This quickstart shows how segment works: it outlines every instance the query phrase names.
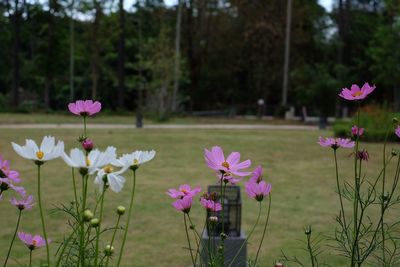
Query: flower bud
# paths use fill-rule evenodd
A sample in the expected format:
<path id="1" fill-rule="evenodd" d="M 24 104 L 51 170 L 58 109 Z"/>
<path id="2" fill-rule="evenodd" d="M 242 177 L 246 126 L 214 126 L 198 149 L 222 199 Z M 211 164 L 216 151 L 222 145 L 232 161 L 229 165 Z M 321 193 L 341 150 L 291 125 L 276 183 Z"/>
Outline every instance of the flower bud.
<path id="1" fill-rule="evenodd" d="M 94 145 L 93 141 L 90 139 L 86 139 L 84 140 L 83 140 L 81 144 L 85 151 L 89 152 L 93 149 Z"/>
<path id="2" fill-rule="evenodd" d="M 112 255 L 114 251 L 114 247 L 110 245 L 107 245 L 104 250 L 104 254 L 107 256 L 112 256 Z"/>
<path id="3" fill-rule="evenodd" d="M 210 216 L 209 219 L 210 222 L 214 222 L 214 223 L 218 222 L 218 217 L 216 216 Z"/>
<path id="4" fill-rule="evenodd" d="M 388 200 L 390 196 L 389 192 L 385 192 L 382 196 L 382 198 L 383 202 L 389 201 Z"/>
<path id="5" fill-rule="evenodd" d="M 224 246 L 219 246 L 218 248 L 218 252 L 222 252 L 224 248 L 222 247 Z"/>
<path id="6" fill-rule="evenodd" d="M 96 228 L 97 227 L 100 225 L 100 220 L 98 218 L 94 218 L 90 220 L 90 222 L 91 226 Z"/>
<path id="7" fill-rule="evenodd" d="M 84 221 L 88 222 L 92 220 L 94 216 L 93 212 L 88 209 L 84 211 L 83 215 Z"/>
<path id="8" fill-rule="evenodd" d="M 393 117 L 392 120 L 394 124 L 397 124 L 399 121 L 397 117 Z"/>
<path id="9" fill-rule="evenodd" d="M 127 209 L 123 206 L 118 206 L 117 209 L 117 214 L 121 216 L 124 215 L 124 214 L 126 210 Z"/>
<path id="10" fill-rule="evenodd" d="M 398 155 L 398 151 L 394 149 L 393 148 L 391 153 L 393 157 L 397 156 Z"/>
<path id="11" fill-rule="evenodd" d="M 276 262 L 274 266 L 275 267 L 284 267 L 283 263 L 279 262 Z"/>
<path id="12" fill-rule="evenodd" d="M 221 240 L 225 240 L 227 237 L 228 236 L 224 233 L 222 233 L 220 234 Z"/>
<path id="13" fill-rule="evenodd" d="M 193 225 L 190 225 L 190 229 L 193 230 L 195 230 L 195 225 L 191 224 Z"/>
<path id="14" fill-rule="evenodd" d="M 304 233 L 307 235 L 311 235 L 312 231 L 312 230 L 311 226 L 307 226 L 306 228 L 305 226 Z"/>

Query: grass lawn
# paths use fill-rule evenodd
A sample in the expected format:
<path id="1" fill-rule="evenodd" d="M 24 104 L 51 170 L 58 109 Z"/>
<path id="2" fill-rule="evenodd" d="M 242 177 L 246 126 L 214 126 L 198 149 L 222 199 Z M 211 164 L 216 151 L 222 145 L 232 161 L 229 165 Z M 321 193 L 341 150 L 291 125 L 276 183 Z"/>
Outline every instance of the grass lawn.
<path id="1" fill-rule="evenodd" d="M 227 151 L 240 151 L 243 159 L 251 159 L 254 167 L 261 164 L 265 169 L 266 179 L 273 185 L 272 194 L 273 202 L 269 229 L 262 249 L 261 266 L 273 266 L 273 262 L 281 257 L 281 249 L 291 255 L 296 254 L 304 257 L 298 239 L 304 239 L 303 226 L 312 225 L 315 232 L 331 233 L 335 226 L 334 217 L 338 214 L 339 208 L 335 188 L 334 164 L 331 150 L 319 147 L 316 143 L 318 135 L 329 136 L 331 132 L 308 131 L 212 130 L 108 130 L 90 130 L 89 135 L 102 149 L 109 143 L 117 147 L 119 153 L 126 153 L 138 149 L 155 149 L 157 154 L 155 159 L 138 170 L 137 194 L 130 235 L 127 241 L 126 252 L 123 266 L 145 266 L 186 267 L 190 265 L 190 257 L 183 248 L 186 244 L 181 213 L 176 212 L 171 205 L 171 200 L 165 193 L 167 189 L 185 183 L 202 186 L 205 190 L 207 185 L 215 182 L 216 178 L 212 171 L 207 168 L 203 159 L 203 149 L 218 144 Z M 23 143 L 25 138 L 29 137 L 38 141 L 45 135 L 53 135 L 65 142 L 68 149 L 77 145 L 76 138 L 82 133 L 78 130 L 1 130 L 0 135 L 0 153 L 12 161 L 12 168 L 19 170 L 23 179 L 22 185 L 36 197 L 36 172 L 34 164 L 17 156 L 11 147 L 10 142 Z M 47 163 L 42 167 L 44 199 L 47 211 L 61 203 L 67 204 L 73 197 L 70 170 L 62 160 L 58 159 Z M 0 204 L 0 225 L 2 230 L 0 233 L 1 259 L 5 256 L 17 217 L 17 210 L 7 202 L 8 197 L 6 193 Z M 128 205 L 132 180 L 128 178 L 127 187 L 119 194 L 108 192 L 106 196 L 105 212 L 105 225 L 112 226 L 116 220 L 114 209 L 117 205 Z M 63 214 L 46 214 L 50 238 L 56 242 L 66 233 L 65 218 Z M 258 207 L 257 203 L 244 195 L 242 226 L 247 233 L 255 221 Z M 24 212 L 21 230 L 41 234 L 39 210 L 36 205 L 33 210 Z M 367 144 L 370 154 L 370 160 L 367 165 L 367 175 L 375 176 L 381 163 L 381 144 Z M 341 174 L 351 180 L 352 174 L 352 162 L 349 158 L 350 150 L 338 150 L 339 163 L 343 168 Z M 17 239 L 11 256 L 26 264 L 28 255 L 26 248 Z M 196 202 L 191 212 L 199 228 L 203 223 L 204 212 Z M 326 256 L 331 266 L 344 266 L 344 261 L 340 258 L 331 256 L 336 253 L 327 247 Z M 248 247 L 250 257 L 255 255 L 257 243 L 262 230 L 260 225 Z M 45 248 L 34 253 L 34 266 L 38 266 L 38 258 L 44 258 Z M 94 184 L 90 183 L 90 191 L 94 190 Z M 110 238 L 108 235 L 103 244 L 109 242 Z M 10 266 L 19 266 L 12 260 Z M 390 144 L 388 151 L 396 144 Z M 53 254 L 56 246 L 52 245 Z M 118 241 L 115 246 L 118 252 Z"/>
<path id="2" fill-rule="evenodd" d="M 279 119 L 258 119 L 254 117 L 237 117 L 233 118 L 225 117 L 198 117 L 183 116 L 179 117 L 174 117 L 162 122 L 149 118 L 144 118 L 144 124 L 164 123 L 168 124 L 250 124 L 298 124 L 301 122 L 295 121 L 290 121 Z M 46 123 L 58 124 L 73 123 L 79 123 L 76 117 L 66 112 L 64 113 L 35 113 L 31 114 L 27 113 L 0 113 L 0 124 L 30 124 L 35 123 L 39 124 Z M 90 119 L 92 123 L 103 124 L 130 124 L 134 125 L 136 119 L 134 113 L 127 113 L 123 115 L 120 115 L 101 113 Z"/>

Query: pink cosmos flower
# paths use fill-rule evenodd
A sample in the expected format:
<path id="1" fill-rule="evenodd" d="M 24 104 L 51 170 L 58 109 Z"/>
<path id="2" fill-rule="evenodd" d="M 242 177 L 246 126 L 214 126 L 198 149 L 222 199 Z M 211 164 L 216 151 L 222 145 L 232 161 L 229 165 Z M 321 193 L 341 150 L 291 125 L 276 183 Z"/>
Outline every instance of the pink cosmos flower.
<path id="1" fill-rule="evenodd" d="M 30 209 L 32 208 L 34 204 L 33 201 L 33 197 L 34 196 L 30 195 L 26 197 L 21 198 L 23 199 L 18 200 L 14 197 L 10 200 L 11 204 L 17 207 L 19 210 Z"/>
<path id="2" fill-rule="evenodd" d="M 360 88 L 358 85 L 354 84 L 352 85 L 350 90 L 346 88 L 343 88 L 341 94 L 340 92 L 339 96 L 347 100 L 353 101 L 354 100 L 361 100 L 367 97 L 367 95 L 368 95 L 374 91 L 376 87 L 375 86 L 371 86 L 367 83 L 365 83 L 360 90 Z"/>
<path id="3" fill-rule="evenodd" d="M 219 203 L 210 199 L 207 199 L 203 197 L 201 197 L 200 200 L 200 204 L 209 211 L 217 212 L 222 210 L 222 206 L 221 203 Z"/>
<path id="4" fill-rule="evenodd" d="M 10 179 L 6 178 L 0 178 L 0 199 L 1 201 L 3 192 L 9 190 L 7 189 L 11 189 L 13 190 L 23 197 L 26 195 L 26 191 L 25 191 L 24 187 L 19 186 L 15 186 Z"/>
<path id="5" fill-rule="evenodd" d="M 251 178 L 250 176 L 249 182 L 260 183 L 262 181 L 263 177 L 263 171 L 262 166 L 257 166 L 255 170 L 253 172 Z"/>
<path id="6" fill-rule="evenodd" d="M 201 191 L 201 189 L 202 188 L 198 187 L 191 189 L 191 187 L 189 185 L 185 184 L 179 186 L 178 190 L 174 189 L 169 189 L 167 193 L 171 198 L 180 199 L 181 199 L 187 196 L 193 197 Z"/>
<path id="7" fill-rule="evenodd" d="M 357 159 L 361 160 L 368 161 L 369 157 L 369 154 L 367 150 L 363 149 L 363 150 L 358 151 L 356 156 L 357 158 Z"/>
<path id="8" fill-rule="evenodd" d="M 225 160 L 225 157 L 222 148 L 218 146 L 214 146 L 210 151 L 205 149 L 204 157 L 207 164 L 210 168 L 222 174 L 227 173 L 232 174 L 238 176 L 246 176 L 250 174 L 249 172 L 242 172 L 241 170 L 251 167 L 251 161 L 247 160 L 240 163 L 240 152 L 232 152 Z"/>
<path id="9" fill-rule="evenodd" d="M 30 234 L 29 234 L 22 232 L 18 232 L 18 236 L 21 241 L 31 250 L 35 250 L 34 249 L 46 246 L 46 242 L 45 239 L 38 235 L 33 236 Z M 52 241 L 49 239 L 48 238 L 47 243 L 49 243 Z"/>
<path id="10" fill-rule="evenodd" d="M 365 129 L 360 127 L 360 128 L 356 126 L 353 126 L 352 129 L 352 133 L 354 137 L 360 136 L 358 137 L 360 137 L 364 134 L 365 130 Z"/>
<path id="11" fill-rule="evenodd" d="M 10 163 L 8 160 L 4 160 L 4 159 L 0 154 L 0 178 L 7 178 L 11 180 L 15 183 L 19 183 L 20 181 L 19 173 L 16 171 L 10 169 Z"/>
<path id="12" fill-rule="evenodd" d="M 351 139 L 337 138 L 327 138 L 319 137 L 319 142 L 317 143 L 324 147 L 330 147 L 334 149 L 338 149 L 340 147 L 347 148 L 351 148 L 355 146 L 355 142 L 350 140 Z"/>
<path id="13" fill-rule="evenodd" d="M 193 199 L 191 196 L 186 196 L 182 198 L 177 200 L 171 204 L 179 211 L 181 211 L 185 213 L 189 213 L 192 205 Z"/>
<path id="14" fill-rule="evenodd" d="M 267 196 L 270 192 L 272 187 L 271 184 L 268 183 L 268 184 L 264 181 L 262 181 L 258 183 L 252 182 L 251 181 L 246 183 L 245 184 L 245 188 L 246 192 L 250 198 L 252 198 L 258 201 L 262 201 L 266 195 Z"/>
<path id="15" fill-rule="evenodd" d="M 68 108 L 70 112 L 76 115 L 83 116 L 91 116 L 97 113 L 101 110 L 101 103 L 97 101 L 89 100 L 79 100 L 74 103 L 72 103 L 68 104 Z"/>
<path id="16" fill-rule="evenodd" d="M 398 128 L 395 129 L 395 133 L 400 139 L 400 125 L 396 127 Z"/>

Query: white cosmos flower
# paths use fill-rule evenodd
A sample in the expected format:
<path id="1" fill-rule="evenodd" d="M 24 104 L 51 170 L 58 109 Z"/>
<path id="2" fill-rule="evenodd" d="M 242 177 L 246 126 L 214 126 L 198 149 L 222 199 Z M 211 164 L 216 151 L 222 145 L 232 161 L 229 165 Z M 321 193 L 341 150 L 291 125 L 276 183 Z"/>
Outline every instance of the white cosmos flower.
<path id="1" fill-rule="evenodd" d="M 12 141 L 12 145 L 17 154 L 24 158 L 32 160 L 43 163 L 43 162 L 51 160 L 61 156 L 64 151 L 64 142 L 60 141 L 55 145 L 55 138 L 50 136 L 45 136 L 41 142 L 40 149 L 34 141 L 30 139 L 26 139 L 26 142 L 24 146 L 21 146 L 13 142 Z"/>
<path id="2" fill-rule="evenodd" d="M 156 153 L 154 150 L 150 150 L 152 151 L 136 151 L 130 154 L 125 154 L 118 159 L 113 162 L 112 164 L 116 166 L 126 168 L 137 167 L 140 165 L 153 159 Z"/>
<path id="3" fill-rule="evenodd" d="M 92 150 L 86 157 L 86 152 L 85 152 L 77 148 L 72 149 L 69 157 L 65 152 L 61 155 L 66 164 L 71 167 L 86 170 L 89 174 L 93 174 L 94 172 L 112 162 L 116 160 L 116 148 L 109 146 L 103 153 L 97 149 Z"/>
<path id="4" fill-rule="evenodd" d="M 124 173 L 127 169 L 128 168 L 123 168 L 117 171 L 114 171 L 114 168 L 110 165 L 108 165 L 98 170 L 97 175 L 95 179 L 95 184 L 97 184 L 101 193 L 103 190 L 105 178 L 107 182 L 107 183 L 112 191 L 117 192 L 117 193 L 121 191 L 123 187 L 125 182 L 125 178 L 120 174 Z"/>

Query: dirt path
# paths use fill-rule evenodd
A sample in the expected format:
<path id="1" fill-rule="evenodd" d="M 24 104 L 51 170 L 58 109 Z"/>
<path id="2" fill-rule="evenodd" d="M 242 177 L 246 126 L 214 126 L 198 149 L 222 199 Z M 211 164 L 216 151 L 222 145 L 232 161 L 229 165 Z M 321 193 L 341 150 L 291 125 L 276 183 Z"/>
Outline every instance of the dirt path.
<path id="1" fill-rule="evenodd" d="M 318 126 L 298 125 L 268 125 L 246 124 L 148 124 L 144 125 L 144 129 L 213 129 L 252 130 L 250 129 L 261 130 L 318 130 Z M 0 129 L 78 129 L 82 127 L 82 124 L 0 124 Z M 98 129 L 136 129 L 135 125 L 123 124 L 90 124 L 87 128 Z"/>

